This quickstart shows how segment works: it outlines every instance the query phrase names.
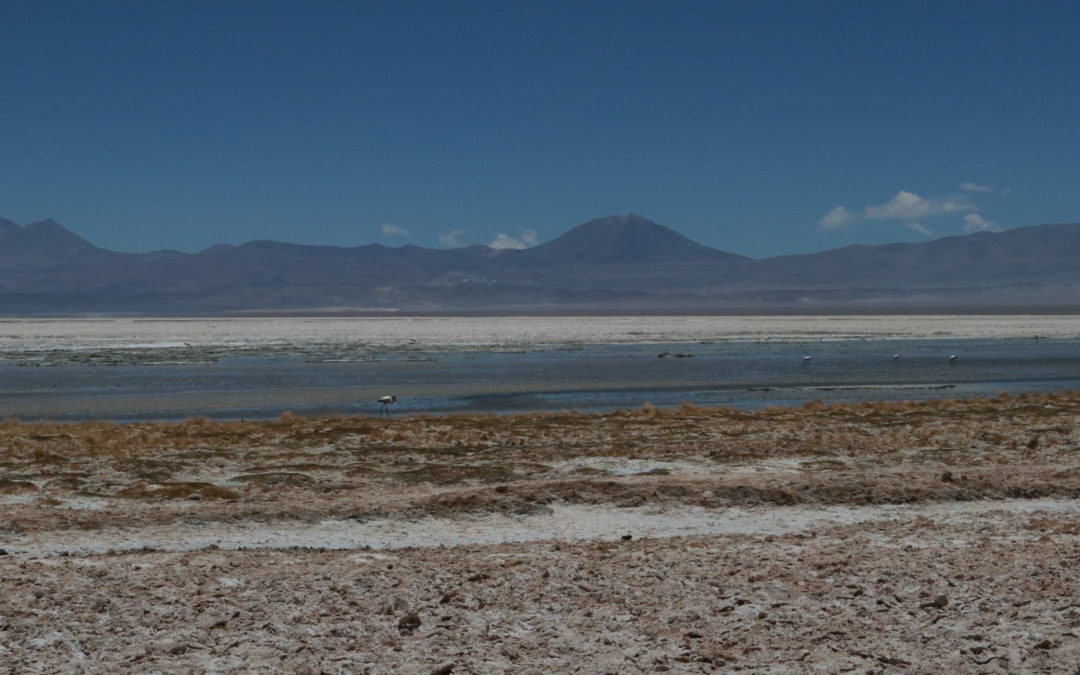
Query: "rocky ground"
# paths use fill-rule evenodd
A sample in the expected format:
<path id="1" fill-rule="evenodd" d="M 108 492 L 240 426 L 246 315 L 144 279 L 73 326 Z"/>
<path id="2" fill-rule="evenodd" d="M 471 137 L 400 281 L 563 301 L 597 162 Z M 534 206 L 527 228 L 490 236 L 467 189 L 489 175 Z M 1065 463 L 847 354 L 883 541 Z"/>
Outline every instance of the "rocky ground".
<path id="1" fill-rule="evenodd" d="M 181 424 L 1 424 L 0 435 L 0 669 L 13 672 L 614 673 L 641 672 L 1080 672 L 1080 395 L 1065 393 L 965 401 L 807 406 L 750 413 L 725 409 L 634 410 L 602 415 L 437 416 L 386 420 L 352 417 L 226 423 L 195 419 Z"/>

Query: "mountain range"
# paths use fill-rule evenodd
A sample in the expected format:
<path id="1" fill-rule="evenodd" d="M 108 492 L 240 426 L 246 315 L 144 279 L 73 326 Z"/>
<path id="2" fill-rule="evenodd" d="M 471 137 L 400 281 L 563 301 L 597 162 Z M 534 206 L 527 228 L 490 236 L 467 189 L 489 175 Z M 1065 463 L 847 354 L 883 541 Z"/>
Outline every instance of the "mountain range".
<path id="1" fill-rule="evenodd" d="M 239 246 L 220 244 L 196 253 L 169 251 L 122 253 L 99 248 L 51 219 L 22 226 L 0 217 L 0 315 L 109 313 L 124 314 L 210 314 L 298 312 L 439 311 L 558 312 L 599 311 L 786 312 L 1073 311 L 1080 307 L 1080 224 L 1038 225 L 998 233 L 984 232 L 917 243 L 843 247 L 818 253 L 753 259 L 705 246 L 638 215 L 624 215 L 593 219 L 544 244 L 521 250 L 499 250 L 484 246 L 443 249 L 372 244 L 348 248 L 254 241 Z"/>

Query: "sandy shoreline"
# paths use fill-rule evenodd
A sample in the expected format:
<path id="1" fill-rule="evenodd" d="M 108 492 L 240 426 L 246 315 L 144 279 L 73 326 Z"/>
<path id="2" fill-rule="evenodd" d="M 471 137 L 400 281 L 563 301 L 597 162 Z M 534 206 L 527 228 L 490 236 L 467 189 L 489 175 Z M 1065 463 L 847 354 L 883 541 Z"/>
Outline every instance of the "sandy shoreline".
<path id="1" fill-rule="evenodd" d="M 1074 672 L 1080 653 L 1080 395 L 1056 394 L 945 402 L 809 406 L 749 413 L 726 409 L 634 410 L 611 414 L 460 415 L 386 420 L 346 417 L 244 423 L 0 425 L 0 573 L 0 668 L 18 672 L 370 672 L 374 673 L 707 672 Z"/>

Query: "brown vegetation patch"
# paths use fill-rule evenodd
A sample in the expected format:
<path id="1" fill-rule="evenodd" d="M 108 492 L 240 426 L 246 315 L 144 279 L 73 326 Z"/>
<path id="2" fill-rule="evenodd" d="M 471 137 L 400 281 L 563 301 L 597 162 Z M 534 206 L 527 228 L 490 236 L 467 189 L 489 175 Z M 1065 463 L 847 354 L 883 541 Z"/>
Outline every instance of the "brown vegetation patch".
<path id="1" fill-rule="evenodd" d="M 69 472 L 59 474 L 49 477 L 48 481 L 44 484 L 43 489 L 49 491 L 77 491 L 85 485 L 88 474 L 82 473 Z"/>
<path id="2" fill-rule="evenodd" d="M 100 522 L 183 517 L 179 510 L 154 510 L 164 499 L 216 499 L 213 490 L 242 505 L 200 504 L 200 519 L 233 519 L 240 513 L 262 518 L 330 517 L 359 512 L 398 512 L 447 507 L 430 501 L 437 492 L 451 505 L 458 498 L 498 510 L 510 499 L 542 506 L 553 501 L 624 506 L 675 503 L 714 508 L 740 504 L 868 504 L 1074 495 L 1079 488 L 1080 394 L 1060 393 L 952 401 L 839 404 L 743 411 L 685 406 L 672 411 L 650 407 L 604 414 L 445 415 L 374 420 L 366 417 L 303 418 L 290 415 L 267 422 L 220 422 L 196 418 L 183 423 L 0 424 L 0 464 L 7 467 L 8 490 L 31 490 L 30 480 L 46 479 L 45 489 L 52 498 L 125 494 L 122 504 L 97 505 Z M 645 468 L 634 475 L 613 475 L 625 459 Z M 230 478 L 259 490 L 207 487 Z M 550 468 L 565 463 L 572 474 Z M 27 517 L 53 518 L 30 510 Z"/>
<path id="3" fill-rule="evenodd" d="M 11 495 L 37 491 L 37 486 L 32 482 L 25 480 L 6 478 L 0 478 L 0 494 L 4 494 Z"/>
<path id="4" fill-rule="evenodd" d="M 289 472 L 269 472 L 265 473 L 260 473 L 234 476 L 229 482 L 237 482 L 267 486 L 293 486 L 308 485 L 315 482 L 315 479 L 303 473 Z"/>

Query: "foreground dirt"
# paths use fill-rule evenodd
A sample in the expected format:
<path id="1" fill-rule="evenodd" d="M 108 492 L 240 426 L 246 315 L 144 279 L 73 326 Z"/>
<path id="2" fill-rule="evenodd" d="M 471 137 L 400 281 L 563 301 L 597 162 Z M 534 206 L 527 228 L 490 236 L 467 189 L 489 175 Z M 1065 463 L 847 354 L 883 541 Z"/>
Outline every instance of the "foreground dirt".
<path id="1" fill-rule="evenodd" d="M 967 401 L 821 406 L 761 411 L 647 408 L 605 415 L 450 416 L 385 420 L 366 418 L 283 419 L 260 423 L 191 421 L 181 424 L 0 424 L 0 668 L 18 672 L 562 672 L 1080 672 L 1080 395 L 1065 393 Z"/>

